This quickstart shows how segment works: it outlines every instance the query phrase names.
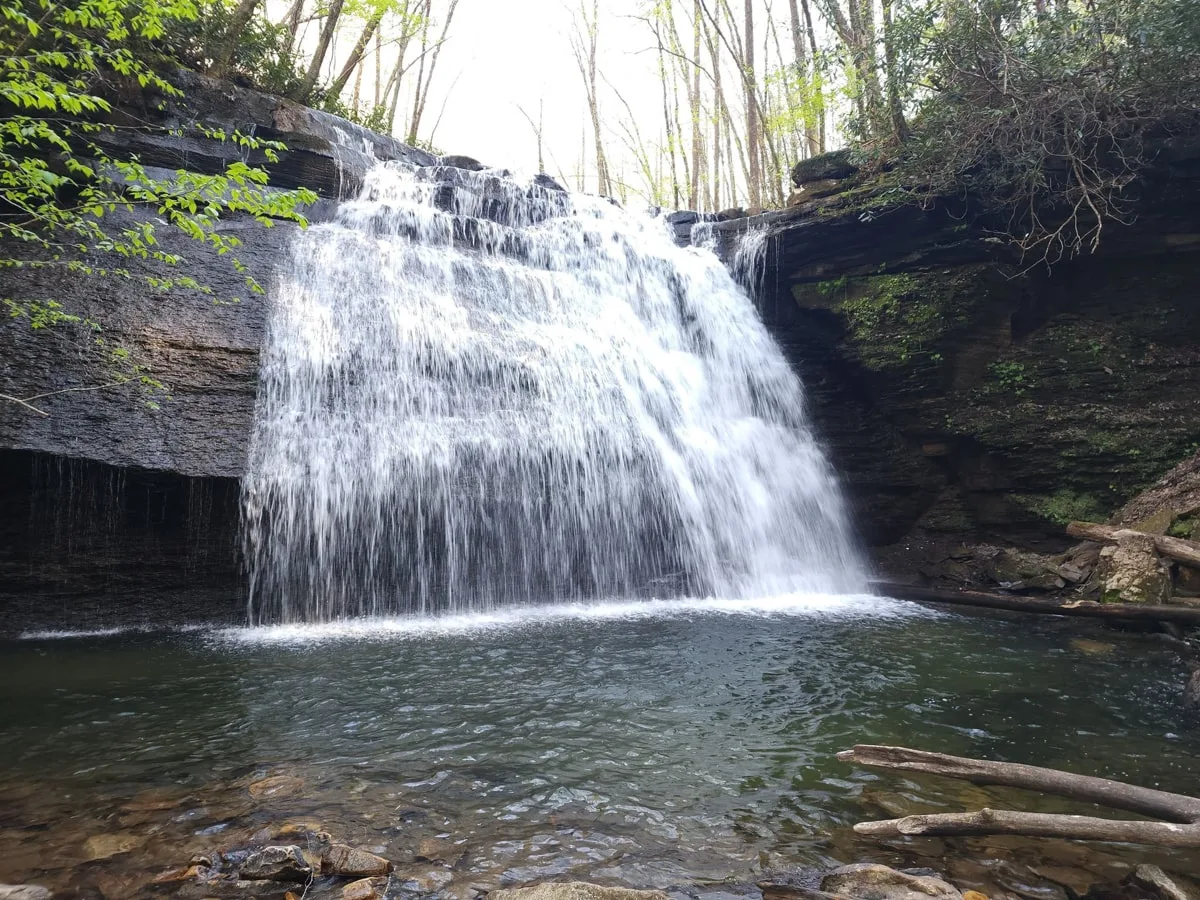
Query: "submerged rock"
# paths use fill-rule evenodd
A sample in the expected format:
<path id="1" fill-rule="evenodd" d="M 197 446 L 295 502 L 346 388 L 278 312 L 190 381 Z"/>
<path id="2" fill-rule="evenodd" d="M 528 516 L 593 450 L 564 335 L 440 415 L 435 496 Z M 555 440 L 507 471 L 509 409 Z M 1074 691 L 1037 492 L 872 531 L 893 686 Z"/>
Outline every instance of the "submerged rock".
<path id="1" fill-rule="evenodd" d="M 49 889 L 36 885 L 6 885 L 0 884 L 0 900 L 52 900 L 53 894 Z"/>
<path id="2" fill-rule="evenodd" d="M 1199 900 L 1200 892 L 1195 884 L 1173 875 L 1167 873 L 1158 866 L 1144 864 L 1138 866 L 1128 880 L 1155 893 L 1164 900 Z"/>
<path id="3" fill-rule="evenodd" d="M 290 882 L 308 880 L 314 871 L 305 858 L 300 847 L 294 846 L 269 846 L 250 855 L 240 866 L 239 873 L 242 879 L 251 880 L 264 880 Z"/>
<path id="4" fill-rule="evenodd" d="M 343 887 L 341 893 L 342 900 L 380 900 L 384 895 L 380 892 L 387 884 L 380 879 L 365 878 L 349 883 Z"/>
<path id="5" fill-rule="evenodd" d="M 918 875 L 905 873 L 880 864 L 864 863 L 846 866 L 835 870 L 823 879 L 821 889 L 829 893 L 845 894 L 860 900 L 925 900 L 932 897 L 941 900 L 962 900 L 962 896 L 958 890 L 936 875 Z"/>
<path id="6" fill-rule="evenodd" d="M 331 844 L 322 855 L 322 869 L 325 873 L 349 877 L 364 878 L 387 875 L 393 868 L 392 863 L 384 858 L 368 852 L 342 844 Z"/>
<path id="7" fill-rule="evenodd" d="M 115 833 L 96 835 L 87 839 L 84 845 L 85 856 L 90 860 L 100 860 L 132 851 L 145 843 L 146 838 L 142 836 L 128 832 L 119 832 Z"/>
<path id="8" fill-rule="evenodd" d="M 639 890 L 617 887 L 602 886 L 584 882 L 569 882 L 565 883 L 547 883 L 493 891 L 488 894 L 488 900 L 668 900 L 668 894 L 657 890 Z"/>
<path id="9" fill-rule="evenodd" d="M 284 798 L 298 795 L 303 787 L 303 780 L 297 777 L 286 775 L 279 775 L 265 778 L 251 783 L 248 788 L 250 795 L 255 799 Z"/>

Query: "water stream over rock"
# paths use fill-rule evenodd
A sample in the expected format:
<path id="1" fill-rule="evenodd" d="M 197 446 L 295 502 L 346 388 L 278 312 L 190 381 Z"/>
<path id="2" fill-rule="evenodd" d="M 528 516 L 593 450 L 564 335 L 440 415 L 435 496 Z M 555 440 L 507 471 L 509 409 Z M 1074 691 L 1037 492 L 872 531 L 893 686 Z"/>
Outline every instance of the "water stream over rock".
<path id="1" fill-rule="evenodd" d="M 277 286 L 263 356 L 258 408 L 243 499 L 253 621 L 326 621 L 345 617 L 476 612 L 507 606 L 595 598 L 714 596 L 729 598 L 861 591 L 864 581 L 835 482 L 807 424 L 801 387 L 743 291 L 709 250 L 676 246 L 665 223 L 539 184 L 522 185 L 494 172 L 383 166 L 370 173 L 359 199 L 343 206 L 335 222 L 312 227 L 298 239 Z"/>

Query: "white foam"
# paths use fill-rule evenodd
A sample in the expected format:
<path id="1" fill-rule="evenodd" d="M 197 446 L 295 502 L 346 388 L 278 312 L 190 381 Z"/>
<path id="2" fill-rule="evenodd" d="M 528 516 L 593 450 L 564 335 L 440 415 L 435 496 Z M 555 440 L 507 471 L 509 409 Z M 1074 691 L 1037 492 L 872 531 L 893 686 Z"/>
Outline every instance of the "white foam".
<path id="1" fill-rule="evenodd" d="M 867 594 L 841 595 L 791 593 L 753 599 L 693 598 L 561 603 L 498 608 L 493 611 L 454 615 L 358 618 L 321 623 L 303 623 L 220 629 L 209 636 L 219 642 L 248 645 L 264 644 L 309 645 L 333 641 L 387 641 L 421 639 L 541 627 L 569 621 L 613 622 L 700 615 L 716 615 L 758 617 L 804 617 L 849 619 L 870 617 L 871 621 L 940 615 L 923 606 Z"/>

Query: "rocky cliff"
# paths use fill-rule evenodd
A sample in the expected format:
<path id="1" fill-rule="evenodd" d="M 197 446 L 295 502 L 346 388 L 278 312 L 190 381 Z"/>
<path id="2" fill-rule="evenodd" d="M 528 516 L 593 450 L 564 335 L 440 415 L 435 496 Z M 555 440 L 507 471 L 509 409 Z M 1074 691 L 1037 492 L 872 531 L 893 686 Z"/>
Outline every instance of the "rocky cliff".
<path id="1" fill-rule="evenodd" d="M 1100 252 L 1046 268 L 1024 266 L 985 218 L 958 204 L 890 207 L 878 200 L 880 185 L 839 165 L 821 170 L 790 210 L 723 220 L 714 226 L 730 259 L 745 232 L 762 235 L 763 258 L 751 269 L 760 311 L 806 380 L 813 416 L 852 500 L 860 530 L 886 570 L 907 575 L 944 573 L 962 541 L 988 541 L 1049 550 L 1065 546 L 1061 525 L 1070 518 L 1102 519 L 1200 445 L 1200 174 L 1200 139 L 1167 143 L 1137 193 L 1135 222 L 1107 230 Z M 253 407 L 265 303 L 256 295 L 225 305 L 201 294 L 160 294 L 135 281 L 53 278 L 45 273 L 4 271 L 4 294 L 18 298 L 57 297 L 68 309 L 102 321 L 106 340 L 127 348 L 169 387 L 170 399 L 154 408 L 128 386 L 109 388 L 83 333 L 32 333 L 22 321 L 1 324 L 0 394 L 37 399 L 44 416 L 13 403 L 0 403 L 0 634 L 50 620 L 78 625 L 138 615 L 149 621 L 237 619 L 243 593 L 237 563 L 237 494 Z M 281 140 L 290 146 L 273 173 L 276 184 L 316 186 L 324 199 L 314 217 L 352 189 L 375 158 L 434 164 L 434 158 L 325 114 L 189 74 L 188 106 L 125 99 L 126 114 L 152 119 L 153 129 L 115 152 L 136 152 L 150 165 L 218 171 L 229 157 L 228 145 L 177 132 L 193 121 Z M 222 225 L 243 238 L 242 259 L 265 285 L 290 241 L 290 224 L 269 229 L 233 218 Z M 220 296 L 244 295 L 241 276 L 207 250 L 163 233 L 169 245 Z"/>
<path id="2" fill-rule="evenodd" d="M 761 311 L 805 377 L 815 418 L 852 499 L 862 533 L 892 573 L 936 575 L 963 541 L 992 541 L 1050 550 L 1067 545 L 1062 526 L 1071 519 L 1102 520 L 1200 445 L 1200 139 L 1193 136 L 1164 142 L 1150 171 L 1131 193 L 1131 225 L 1109 225 L 1099 251 L 1048 267 L 1022 260 L 986 216 L 957 201 L 931 207 L 890 206 L 880 198 L 880 179 L 859 176 L 839 183 L 824 173 L 810 202 L 801 191 L 792 210 L 715 224 L 731 260 L 742 234 L 757 229 L 766 233 L 757 291 Z"/>

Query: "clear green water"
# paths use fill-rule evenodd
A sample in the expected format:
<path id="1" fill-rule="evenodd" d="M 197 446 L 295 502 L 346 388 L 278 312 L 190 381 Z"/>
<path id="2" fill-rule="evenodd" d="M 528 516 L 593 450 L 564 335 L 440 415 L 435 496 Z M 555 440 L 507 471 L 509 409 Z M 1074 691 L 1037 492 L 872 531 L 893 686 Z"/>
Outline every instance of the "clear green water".
<path id="1" fill-rule="evenodd" d="M 920 607 L 862 598 L 753 610 L 698 605 L 606 608 L 580 618 L 561 608 L 495 620 L 370 627 L 123 635 L 17 641 L 0 651 L 0 841 L 0 880 L 88 887 L 114 897 L 195 853 L 241 845 L 262 829 L 302 819 L 415 867 L 422 840 L 458 841 L 455 867 L 434 878 L 462 897 L 471 887 L 565 875 L 647 885 L 730 876 L 751 880 L 762 865 L 817 864 L 868 856 L 894 861 L 998 851 L 928 840 L 894 848 L 862 843 L 845 826 L 896 809 L 966 809 L 984 803 L 1073 811 L 1064 802 L 928 779 L 910 780 L 841 765 L 833 754 L 855 743 L 892 743 L 1063 768 L 1184 792 L 1199 792 L 1200 732 L 1181 709 L 1181 677 L 1172 658 L 1129 636 L 1056 621 L 935 613 Z M 119 856 L 89 862 L 88 837 L 117 832 L 137 845 Z M 276 774 L 296 779 L 276 796 L 253 797 L 249 786 Z"/>

